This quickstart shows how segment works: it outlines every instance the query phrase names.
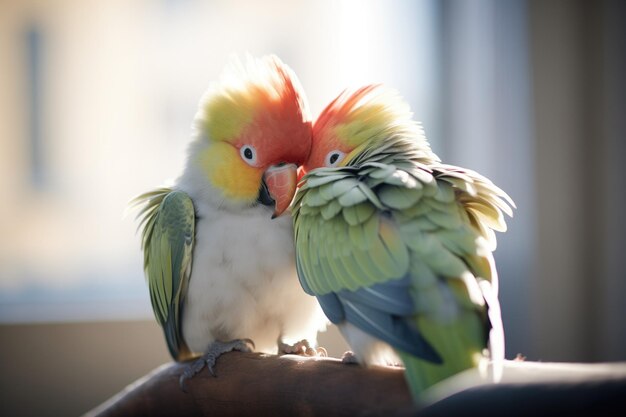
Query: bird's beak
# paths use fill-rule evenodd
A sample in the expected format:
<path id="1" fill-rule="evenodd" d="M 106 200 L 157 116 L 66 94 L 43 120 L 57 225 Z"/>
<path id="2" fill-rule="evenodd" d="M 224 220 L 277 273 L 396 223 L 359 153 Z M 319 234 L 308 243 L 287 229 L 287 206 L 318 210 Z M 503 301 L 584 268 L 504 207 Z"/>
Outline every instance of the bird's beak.
<path id="1" fill-rule="evenodd" d="M 272 218 L 280 216 L 290 205 L 296 190 L 297 184 L 297 166 L 294 164 L 281 164 L 271 166 L 264 172 L 263 180 L 267 188 L 268 194 L 275 202 L 275 209 Z"/>
<path id="2" fill-rule="evenodd" d="M 306 172 L 302 166 L 300 166 L 297 170 L 297 182 L 299 183 L 306 174 Z"/>

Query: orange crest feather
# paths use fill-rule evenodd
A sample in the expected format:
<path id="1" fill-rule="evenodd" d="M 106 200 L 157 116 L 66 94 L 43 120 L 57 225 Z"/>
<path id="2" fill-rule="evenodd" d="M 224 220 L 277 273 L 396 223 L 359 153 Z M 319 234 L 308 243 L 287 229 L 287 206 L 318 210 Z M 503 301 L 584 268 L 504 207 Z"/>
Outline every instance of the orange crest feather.
<path id="1" fill-rule="evenodd" d="M 305 94 L 296 76 L 291 69 L 275 56 L 271 55 L 258 59 L 248 56 L 245 64 L 238 59 L 234 59 L 224 72 L 219 83 L 215 84 L 202 99 L 199 113 L 196 118 L 196 127 L 211 141 L 222 141 L 230 143 L 238 148 L 244 145 L 251 145 L 258 149 L 264 149 L 259 154 L 258 166 L 284 161 L 302 163 L 306 158 L 310 149 L 311 133 L 311 119 Z"/>
<path id="2" fill-rule="evenodd" d="M 382 140 L 394 127 L 415 128 L 416 124 L 412 119 L 412 114 L 407 103 L 403 101 L 395 90 L 386 88 L 378 84 L 363 87 L 353 92 L 345 90 L 324 109 L 316 121 L 313 128 L 313 139 L 311 153 L 305 167 L 306 171 L 324 165 L 325 156 L 331 151 L 338 150 L 348 154 L 360 145 L 368 141 Z"/>

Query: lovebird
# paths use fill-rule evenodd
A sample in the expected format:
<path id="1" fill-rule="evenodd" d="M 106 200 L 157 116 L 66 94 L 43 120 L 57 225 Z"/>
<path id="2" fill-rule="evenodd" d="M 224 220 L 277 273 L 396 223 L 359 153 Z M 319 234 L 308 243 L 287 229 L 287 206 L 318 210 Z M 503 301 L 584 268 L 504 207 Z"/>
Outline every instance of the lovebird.
<path id="1" fill-rule="evenodd" d="M 297 184 L 297 166 L 304 162 L 310 150 L 312 127 L 305 95 L 293 71 L 273 55 L 259 59 L 249 58 L 245 62 L 235 59 L 225 70 L 219 82 L 212 84 L 201 100 L 194 120 L 192 137 L 184 170 L 173 186 L 161 188 L 138 196 L 132 203 L 143 208 L 139 213 L 145 273 L 155 317 L 162 327 L 170 354 L 177 362 L 199 356 L 181 375 L 181 386 L 206 365 L 213 376 L 215 361 L 221 354 L 232 350 L 289 353 L 310 353 L 316 342 L 317 332 L 325 327 L 327 321 L 317 302 L 302 291 L 296 273 L 292 223 L 289 215 L 277 217 L 290 206 Z"/>
<path id="2" fill-rule="evenodd" d="M 317 298 L 329 320 L 337 325 L 352 350 L 343 360 L 366 364 L 404 364 L 407 384 L 415 400 L 430 386 L 452 375 L 490 360 L 493 364 L 491 377 L 500 372 L 504 353 L 504 335 L 499 304 L 497 275 L 492 253 L 496 247 L 495 231 L 506 231 L 503 213 L 512 216 L 513 200 L 488 179 L 471 170 L 443 164 L 431 149 L 419 124 L 413 120 L 408 104 L 393 90 L 380 85 L 370 85 L 351 92 L 343 92 L 324 109 L 314 124 L 311 153 L 303 166 L 304 175 L 293 203 L 293 217 L 298 275 L 304 291 Z"/>

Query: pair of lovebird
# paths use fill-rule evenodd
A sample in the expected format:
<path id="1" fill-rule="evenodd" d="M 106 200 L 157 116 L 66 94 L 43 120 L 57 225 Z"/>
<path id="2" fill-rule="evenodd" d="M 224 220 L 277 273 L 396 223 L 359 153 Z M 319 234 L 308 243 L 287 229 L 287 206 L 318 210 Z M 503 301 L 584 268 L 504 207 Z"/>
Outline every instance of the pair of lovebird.
<path id="1" fill-rule="evenodd" d="M 402 363 L 413 398 L 438 381 L 490 359 L 496 366 L 504 357 L 504 339 L 497 292 L 497 276 L 492 253 L 496 245 L 494 230 L 505 231 L 503 212 L 511 216 L 512 200 L 487 179 L 470 170 L 443 164 L 431 150 L 419 124 L 413 121 L 408 105 L 393 91 L 377 85 L 339 94 L 312 124 L 304 94 L 294 73 L 275 56 L 233 63 L 201 99 L 184 172 L 172 188 L 162 188 L 136 198 L 135 203 L 144 207 L 140 213 L 145 267 L 154 314 L 163 329 L 171 356 L 177 361 L 199 356 L 181 375 L 181 385 L 206 365 L 212 373 L 217 357 L 231 350 L 313 354 L 317 333 L 330 321 L 337 325 L 353 351 L 352 359 L 366 365 Z M 291 215 L 279 216 L 291 206 Z"/>

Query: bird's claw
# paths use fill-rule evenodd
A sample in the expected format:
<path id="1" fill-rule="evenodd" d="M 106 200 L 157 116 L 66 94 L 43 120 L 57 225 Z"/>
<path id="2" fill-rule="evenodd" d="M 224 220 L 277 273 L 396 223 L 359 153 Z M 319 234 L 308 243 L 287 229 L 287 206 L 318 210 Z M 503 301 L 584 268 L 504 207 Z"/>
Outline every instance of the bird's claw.
<path id="1" fill-rule="evenodd" d="M 202 357 L 192 362 L 193 363 L 187 366 L 182 374 L 179 379 L 179 384 L 180 388 L 183 392 L 187 393 L 185 382 L 187 379 L 192 378 L 198 373 L 199 373 L 204 366 L 205 362 L 203 357 Z"/>
<path id="2" fill-rule="evenodd" d="M 328 355 L 327 350 L 323 347 L 319 347 L 315 348 L 315 356 L 320 357 L 328 357 Z"/>
<path id="3" fill-rule="evenodd" d="M 341 361 L 342 359 L 342 363 L 347 364 L 358 364 L 358 361 L 355 354 L 351 351 L 346 351 L 342 356 Z"/>
<path id="4" fill-rule="evenodd" d="M 256 348 L 255 344 L 253 340 L 248 338 L 244 338 L 242 339 L 238 339 L 238 340 L 246 343 L 252 346 L 252 349 L 247 352 L 252 351 Z"/>
<path id="5" fill-rule="evenodd" d="M 289 344 L 279 339 L 278 342 L 278 348 L 279 354 L 293 354 L 305 356 L 309 356 L 326 357 L 327 353 L 326 349 L 322 347 L 315 348 L 311 347 L 309 341 L 305 339 L 299 341 L 293 344 Z"/>
<path id="6" fill-rule="evenodd" d="M 255 346 L 254 342 L 250 339 L 246 338 L 244 339 L 237 339 L 227 342 L 222 342 L 216 341 L 210 344 L 205 354 L 188 365 L 179 379 L 180 388 L 183 392 L 187 392 L 185 384 L 185 380 L 192 378 L 202 370 L 206 366 L 209 372 L 213 377 L 217 377 L 216 373 L 214 368 L 217 360 L 222 354 L 236 350 L 242 352 L 250 352 L 254 350 Z"/>
<path id="7" fill-rule="evenodd" d="M 306 354 L 307 350 L 311 349 L 309 342 L 305 339 L 299 341 L 293 344 L 286 343 L 282 339 L 278 339 L 278 348 L 279 354 L 297 354 L 299 355 Z"/>

